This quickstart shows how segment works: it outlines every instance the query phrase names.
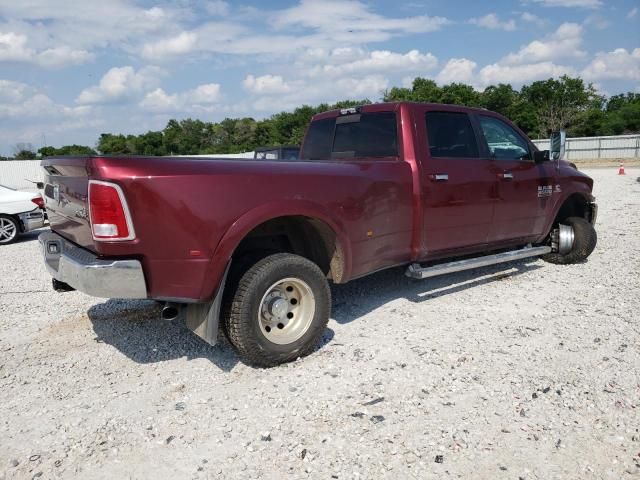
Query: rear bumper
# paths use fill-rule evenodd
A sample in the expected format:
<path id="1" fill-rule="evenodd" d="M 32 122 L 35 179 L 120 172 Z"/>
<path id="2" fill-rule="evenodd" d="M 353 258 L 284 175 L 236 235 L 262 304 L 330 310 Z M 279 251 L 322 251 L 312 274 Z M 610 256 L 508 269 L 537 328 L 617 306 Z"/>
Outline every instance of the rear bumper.
<path id="1" fill-rule="evenodd" d="M 147 288 L 141 263 L 137 260 L 108 260 L 100 259 L 94 254 L 73 244 L 54 232 L 48 231 L 40 234 L 38 238 L 42 248 L 45 264 L 49 272 L 56 280 L 66 283 L 77 290 L 92 296 L 104 298 L 147 298 Z"/>
<path id="2" fill-rule="evenodd" d="M 34 230 L 43 227 L 45 219 L 44 212 L 39 207 L 31 211 L 22 213 L 18 215 L 23 227 L 23 231 L 26 232 Z"/>

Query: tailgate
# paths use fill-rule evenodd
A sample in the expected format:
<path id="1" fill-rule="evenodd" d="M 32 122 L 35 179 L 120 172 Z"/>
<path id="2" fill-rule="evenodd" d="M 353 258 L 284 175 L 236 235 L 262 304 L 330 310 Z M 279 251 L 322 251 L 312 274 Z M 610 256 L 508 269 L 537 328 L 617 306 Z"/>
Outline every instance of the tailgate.
<path id="1" fill-rule="evenodd" d="M 50 225 L 52 230 L 71 241 L 86 248 L 93 249 L 94 245 L 89 220 L 87 197 L 88 191 L 88 175 L 91 159 L 87 157 L 74 157 L 72 158 L 50 158 L 43 160 L 41 164 L 45 171 L 45 180 L 44 199 Z"/>

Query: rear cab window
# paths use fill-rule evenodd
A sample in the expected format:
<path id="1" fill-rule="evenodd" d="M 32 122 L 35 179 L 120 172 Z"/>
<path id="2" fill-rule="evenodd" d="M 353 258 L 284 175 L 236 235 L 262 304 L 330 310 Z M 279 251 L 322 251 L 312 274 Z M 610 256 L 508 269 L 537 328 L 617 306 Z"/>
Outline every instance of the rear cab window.
<path id="1" fill-rule="evenodd" d="M 486 143 L 491 158 L 498 160 L 531 160 L 531 154 L 528 142 L 511 126 L 498 118 L 486 115 L 478 115 L 479 124 Z"/>
<path id="2" fill-rule="evenodd" d="M 466 158 L 479 158 L 479 154 L 476 136 L 470 119 L 468 113 L 460 112 L 428 111 L 425 115 L 425 121 L 426 125 L 428 146 L 431 157 Z"/>
<path id="3" fill-rule="evenodd" d="M 313 121 L 310 126 L 305 139 L 301 159 L 310 160 L 377 158 L 399 157 L 398 136 L 396 112 L 384 112 L 356 113 Z"/>

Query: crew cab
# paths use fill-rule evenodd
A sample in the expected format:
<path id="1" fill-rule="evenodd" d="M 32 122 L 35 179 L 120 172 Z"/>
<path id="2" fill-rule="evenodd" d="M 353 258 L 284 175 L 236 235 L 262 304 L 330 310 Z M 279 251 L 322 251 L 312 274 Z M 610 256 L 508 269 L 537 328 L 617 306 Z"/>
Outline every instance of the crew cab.
<path id="1" fill-rule="evenodd" d="M 16 190 L 0 184 L 0 245 L 12 243 L 22 234 L 43 227 L 45 219 L 43 198 L 38 194 Z"/>
<path id="2" fill-rule="evenodd" d="M 200 158 L 94 156 L 49 158 L 41 161 L 46 173 L 45 199 L 52 231 L 40 235 L 45 260 L 57 290 L 76 289 L 97 297 L 149 298 L 164 302 L 163 317 L 171 320 L 183 311 L 187 326 L 211 345 L 216 342 L 219 324 L 246 362 L 270 367 L 311 353 L 323 333 L 330 315 L 331 301 L 328 282 L 343 283 L 386 268 L 405 265 L 407 276 L 420 278 L 539 255 L 551 263 L 563 264 L 584 261 L 596 247 L 596 206 L 592 192 L 593 180 L 559 158 L 561 142 L 552 141 L 552 152 L 538 150 L 521 130 L 501 115 L 486 110 L 447 105 L 402 102 L 377 104 L 320 113 L 311 120 L 297 161 Z"/>

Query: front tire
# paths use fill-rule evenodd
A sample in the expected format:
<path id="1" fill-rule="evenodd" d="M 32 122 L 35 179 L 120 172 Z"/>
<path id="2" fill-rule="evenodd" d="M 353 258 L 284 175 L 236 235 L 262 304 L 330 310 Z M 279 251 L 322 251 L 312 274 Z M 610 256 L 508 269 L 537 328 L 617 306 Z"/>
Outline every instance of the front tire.
<path id="1" fill-rule="evenodd" d="M 17 238 L 20 231 L 19 225 L 17 221 L 12 217 L 7 215 L 0 215 L 0 244 L 8 244 L 14 242 Z"/>
<path id="2" fill-rule="evenodd" d="M 569 217 L 561 223 L 572 228 L 574 237 L 572 246 L 570 250 L 562 255 L 560 252 L 553 252 L 542 256 L 542 259 L 550 263 L 559 264 L 573 264 L 582 262 L 588 258 L 595 248 L 597 241 L 597 234 L 592 224 L 580 217 Z"/>
<path id="3" fill-rule="evenodd" d="M 316 346 L 325 330 L 330 315 L 331 299 L 328 282 L 325 276 L 317 265 L 301 256 L 284 253 L 278 253 L 266 257 L 256 263 L 244 273 L 238 284 L 225 320 L 225 330 L 230 341 L 245 361 L 256 366 L 269 367 L 291 361 L 310 354 Z"/>

